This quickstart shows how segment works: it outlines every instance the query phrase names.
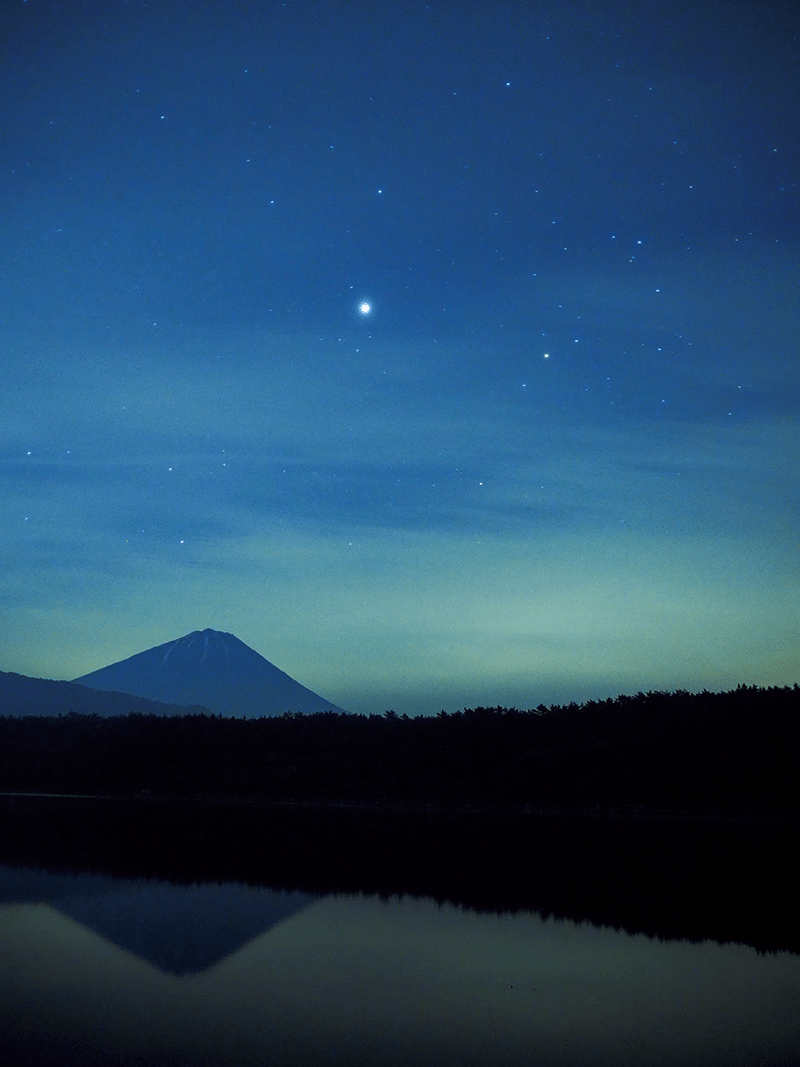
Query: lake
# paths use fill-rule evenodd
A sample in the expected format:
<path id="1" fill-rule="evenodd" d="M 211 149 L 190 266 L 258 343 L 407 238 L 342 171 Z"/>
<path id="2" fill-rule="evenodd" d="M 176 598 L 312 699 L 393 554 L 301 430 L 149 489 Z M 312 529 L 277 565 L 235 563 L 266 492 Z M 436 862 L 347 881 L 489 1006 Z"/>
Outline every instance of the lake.
<path id="1" fill-rule="evenodd" d="M 313 1065 L 317 1064 L 632 1065 L 786 1065 L 800 1062 L 800 967 L 791 892 L 775 887 L 772 914 L 761 922 L 751 913 L 765 902 L 751 887 L 778 875 L 797 828 L 589 819 L 505 819 L 495 815 L 418 815 L 131 804 L 2 799 L 0 847 L 0 1030 L 5 1064 Z M 720 899 L 717 919 L 689 858 L 732 864 L 731 849 L 739 850 L 742 893 Z M 463 882 L 462 900 L 432 850 L 438 845 Z M 369 851 L 375 852 L 381 888 L 370 885 Z M 754 848 L 761 860 L 760 877 L 745 877 Z M 695 879 L 698 911 L 679 895 Z M 395 856 L 410 869 L 389 871 L 385 855 Z M 565 909 L 543 907 L 563 888 Z M 678 860 L 685 868 L 680 880 L 665 874 Z M 340 884 L 357 875 L 367 891 Z M 394 842 L 380 854 L 378 830 Z M 511 849 L 517 867 L 498 862 Z"/>

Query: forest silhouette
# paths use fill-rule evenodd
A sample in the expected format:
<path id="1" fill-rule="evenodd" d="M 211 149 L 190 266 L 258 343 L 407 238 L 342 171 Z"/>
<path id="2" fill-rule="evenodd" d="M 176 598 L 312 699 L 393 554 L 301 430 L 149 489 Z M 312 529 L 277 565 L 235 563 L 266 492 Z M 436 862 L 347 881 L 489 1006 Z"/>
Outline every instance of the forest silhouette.
<path id="1" fill-rule="evenodd" d="M 138 713 L 110 716 L 67 713 L 56 716 L 0 717 L 0 791 L 407 806 L 499 807 L 522 810 L 619 810 L 762 815 L 800 813 L 800 686 L 764 688 L 743 686 L 723 693 L 655 692 L 527 710 L 480 707 L 428 717 L 324 713 L 243 720 L 202 713 L 168 717 Z"/>

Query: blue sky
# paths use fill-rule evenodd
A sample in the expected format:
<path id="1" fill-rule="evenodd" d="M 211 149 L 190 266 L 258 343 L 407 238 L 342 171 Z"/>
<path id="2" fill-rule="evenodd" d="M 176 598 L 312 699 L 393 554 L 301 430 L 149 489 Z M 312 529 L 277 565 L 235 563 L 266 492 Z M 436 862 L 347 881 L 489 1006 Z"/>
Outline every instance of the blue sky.
<path id="1" fill-rule="evenodd" d="M 143 4 L 12 2 L 2 16 L 2 156 L 0 469 L 4 496 L 0 545 L 0 669 L 48 677 L 74 677 L 204 626 L 232 632 L 302 683 L 349 710 L 423 713 L 482 704 L 533 705 L 648 689 L 795 683 L 798 670 L 798 150 L 796 111 L 800 18 L 783 3 L 362 3 L 235 3 Z"/>

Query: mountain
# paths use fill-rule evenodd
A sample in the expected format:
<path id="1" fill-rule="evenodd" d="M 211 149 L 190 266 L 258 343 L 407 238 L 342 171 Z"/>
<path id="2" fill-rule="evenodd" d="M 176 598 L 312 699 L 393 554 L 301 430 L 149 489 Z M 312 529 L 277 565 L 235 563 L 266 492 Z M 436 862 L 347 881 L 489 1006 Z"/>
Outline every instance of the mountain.
<path id="1" fill-rule="evenodd" d="M 86 715 L 95 714 L 105 716 L 126 715 L 132 712 L 145 714 L 170 715 L 193 713 L 207 713 L 208 709 L 201 707 L 186 708 L 157 702 L 121 692 L 99 692 L 95 689 L 71 682 L 33 678 L 11 672 L 0 672 L 0 715 L 19 716 L 55 716 L 72 712 Z"/>
<path id="2" fill-rule="evenodd" d="M 254 717 L 280 715 L 288 711 L 306 713 L 343 710 L 300 684 L 233 635 L 205 628 L 74 679 L 78 683 L 92 688 L 132 694 L 154 700 L 183 705 L 200 704 L 217 714 L 240 717 Z"/>

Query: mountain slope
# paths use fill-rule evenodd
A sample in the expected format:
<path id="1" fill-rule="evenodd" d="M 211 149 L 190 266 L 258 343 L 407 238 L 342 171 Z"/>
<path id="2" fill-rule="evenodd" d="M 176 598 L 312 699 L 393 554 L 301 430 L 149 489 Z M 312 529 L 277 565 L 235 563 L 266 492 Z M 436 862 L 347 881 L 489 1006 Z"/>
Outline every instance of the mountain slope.
<path id="1" fill-rule="evenodd" d="M 79 684 L 98 689 L 128 693 L 154 700 L 183 705 L 200 704 L 217 714 L 241 717 L 281 715 L 287 711 L 309 713 L 331 710 L 338 712 L 343 710 L 300 684 L 233 635 L 211 629 L 205 629 L 150 649 L 75 679 Z"/>
<path id="2" fill-rule="evenodd" d="M 105 716 L 126 715 L 132 712 L 144 714 L 169 715 L 193 713 L 207 713 L 208 709 L 201 707 L 188 708 L 158 702 L 121 692 L 99 692 L 94 688 L 71 682 L 34 678 L 10 672 L 0 672 L 0 715 L 21 716 L 55 716 L 72 712 L 84 715 L 95 714 Z"/>

